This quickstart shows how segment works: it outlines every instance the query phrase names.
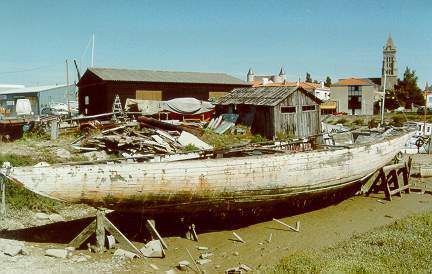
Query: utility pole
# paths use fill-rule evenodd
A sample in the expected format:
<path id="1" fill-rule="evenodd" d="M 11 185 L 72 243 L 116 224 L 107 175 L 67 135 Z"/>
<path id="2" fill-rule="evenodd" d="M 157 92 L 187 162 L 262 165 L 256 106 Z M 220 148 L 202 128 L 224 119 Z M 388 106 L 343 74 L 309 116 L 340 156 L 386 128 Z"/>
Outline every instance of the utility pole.
<path id="1" fill-rule="evenodd" d="M 381 111 L 381 125 L 383 128 L 384 124 L 384 117 L 385 107 L 386 85 L 386 72 L 384 68 L 384 75 L 383 92 L 382 102 Z"/>

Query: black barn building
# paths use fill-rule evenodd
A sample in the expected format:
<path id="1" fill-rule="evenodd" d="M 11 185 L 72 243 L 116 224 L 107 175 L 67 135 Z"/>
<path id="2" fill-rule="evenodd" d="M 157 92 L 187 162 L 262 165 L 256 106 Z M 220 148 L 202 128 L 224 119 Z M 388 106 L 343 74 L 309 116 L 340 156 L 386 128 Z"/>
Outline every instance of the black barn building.
<path id="1" fill-rule="evenodd" d="M 102 68 L 89 68 L 80 79 L 78 83 L 78 94 L 79 110 L 81 114 L 91 115 L 111 112 L 115 97 L 118 93 L 123 107 L 127 98 L 146 100 L 167 100 L 184 97 L 192 97 L 201 100 L 215 99 L 224 95 L 229 92 L 234 88 L 251 86 L 250 84 L 229 75 L 222 73 L 175 72 L 165 71 L 139 70 Z"/>

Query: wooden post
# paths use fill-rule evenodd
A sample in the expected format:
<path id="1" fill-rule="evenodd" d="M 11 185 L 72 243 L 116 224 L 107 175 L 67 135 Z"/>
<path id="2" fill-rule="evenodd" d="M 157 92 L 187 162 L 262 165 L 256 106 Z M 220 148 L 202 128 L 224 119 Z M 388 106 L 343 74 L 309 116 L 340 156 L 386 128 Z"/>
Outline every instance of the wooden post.
<path id="1" fill-rule="evenodd" d="M 96 232 L 97 249 L 99 253 L 103 253 L 105 249 L 105 229 L 120 243 L 127 249 L 132 252 L 136 253 L 137 257 L 141 257 L 141 252 L 119 231 L 110 221 L 106 218 L 105 213 L 102 209 L 98 209 L 96 213 L 96 220 L 94 220 L 78 235 L 69 243 L 69 245 L 78 248 Z"/>
<path id="2" fill-rule="evenodd" d="M 105 224 L 104 226 L 105 212 L 102 210 L 98 209 L 96 213 L 96 234 L 97 246 L 99 253 L 103 253 L 105 248 Z"/>
<path id="3" fill-rule="evenodd" d="M 51 140 L 54 140 L 58 138 L 59 133 L 58 130 L 59 132 L 58 125 L 58 121 L 56 120 L 54 120 L 50 122 L 50 126 L 51 130 L 50 132 L 51 134 L 50 136 Z"/>
<path id="4" fill-rule="evenodd" d="M 3 218 L 5 217 L 6 213 L 6 204 L 5 195 L 6 183 L 4 178 L 1 174 L 0 177 L 0 186 L 1 196 L 0 213 L 0 217 Z"/>

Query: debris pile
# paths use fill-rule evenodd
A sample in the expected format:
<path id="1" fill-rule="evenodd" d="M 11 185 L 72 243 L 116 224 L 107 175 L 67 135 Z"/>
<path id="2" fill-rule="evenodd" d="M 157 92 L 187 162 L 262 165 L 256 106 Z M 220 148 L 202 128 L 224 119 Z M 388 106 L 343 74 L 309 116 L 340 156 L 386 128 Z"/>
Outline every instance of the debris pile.
<path id="1" fill-rule="evenodd" d="M 193 126 L 177 125 L 162 122 L 152 118 L 143 117 L 139 117 L 138 121 L 125 123 L 125 124 L 109 129 L 104 130 L 94 135 L 81 137 L 72 143 L 72 147 L 81 151 L 97 151 L 101 150 L 110 153 L 115 153 L 127 158 L 147 157 L 151 158 L 156 155 L 175 154 L 190 151 L 190 146 L 195 150 L 212 150 L 211 146 L 202 141 L 196 136 L 202 133 L 201 129 Z"/>

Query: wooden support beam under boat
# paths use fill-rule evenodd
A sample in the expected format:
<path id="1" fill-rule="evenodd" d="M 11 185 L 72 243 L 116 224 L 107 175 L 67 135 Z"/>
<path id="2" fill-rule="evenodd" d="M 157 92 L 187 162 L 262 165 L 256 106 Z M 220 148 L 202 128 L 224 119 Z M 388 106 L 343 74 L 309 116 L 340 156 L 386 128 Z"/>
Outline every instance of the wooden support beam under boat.
<path id="1" fill-rule="evenodd" d="M 139 257 L 141 257 L 141 252 L 127 238 L 116 226 L 110 222 L 105 215 L 105 211 L 102 209 L 97 209 L 96 219 L 91 222 L 86 228 L 69 243 L 69 245 L 78 248 L 96 232 L 97 250 L 101 253 L 103 253 L 105 249 L 105 230 L 109 232 L 119 243 L 123 244 L 126 248 L 135 253 Z"/>
<path id="2" fill-rule="evenodd" d="M 390 201 L 392 200 L 392 196 L 396 195 L 401 197 L 401 192 L 410 193 L 410 189 L 411 185 L 409 183 L 410 174 L 412 162 L 412 160 L 410 156 L 406 162 L 385 166 L 379 169 L 378 174 L 374 181 L 365 195 L 368 196 L 372 193 L 377 193 L 380 191 L 384 191 L 386 198 Z M 402 187 L 399 183 L 399 176 L 402 175 L 403 184 Z"/>

